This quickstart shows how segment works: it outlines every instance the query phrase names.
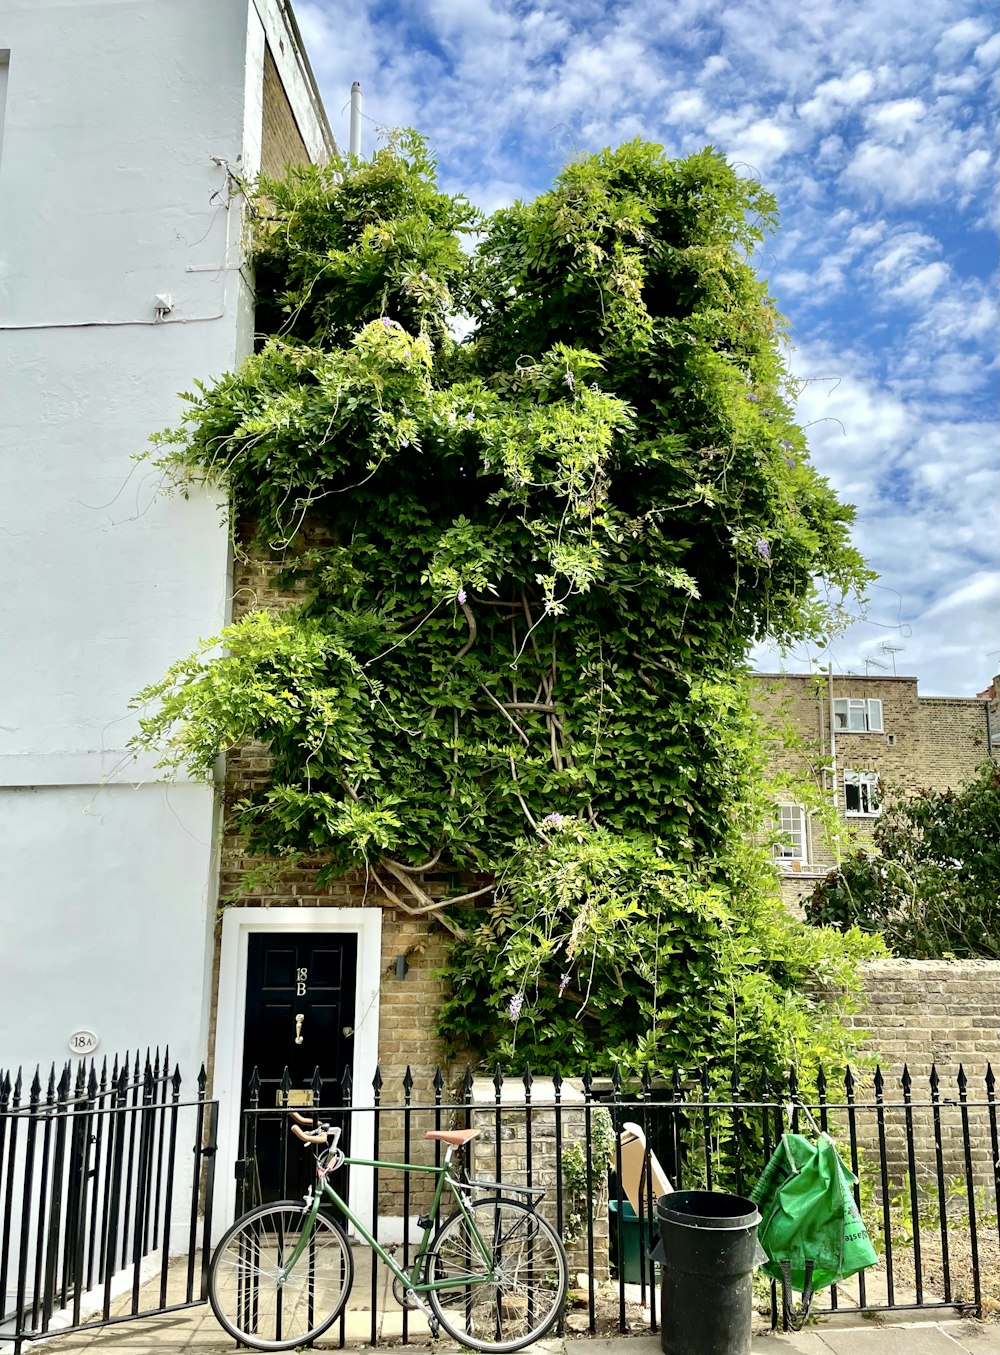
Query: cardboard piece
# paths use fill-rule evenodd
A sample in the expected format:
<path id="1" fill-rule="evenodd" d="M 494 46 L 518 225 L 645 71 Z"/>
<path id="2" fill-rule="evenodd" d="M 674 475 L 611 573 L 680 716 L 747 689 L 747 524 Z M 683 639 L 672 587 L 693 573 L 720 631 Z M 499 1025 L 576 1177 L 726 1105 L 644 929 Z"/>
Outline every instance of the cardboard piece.
<path id="1" fill-rule="evenodd" d="M 644 1216 L 647 1196 L 645 1172 L 648 1168 L 651 1177 L 653 1200 L 673 1192 L 673 1188 L 654 1153 L 648 1150 L 644 1133 L 641 1127 L 628 1121 L 623 1126 L 620 1136 L 621 1184 L 622 1192 L 632 1206 L 637 1216 Z"/>

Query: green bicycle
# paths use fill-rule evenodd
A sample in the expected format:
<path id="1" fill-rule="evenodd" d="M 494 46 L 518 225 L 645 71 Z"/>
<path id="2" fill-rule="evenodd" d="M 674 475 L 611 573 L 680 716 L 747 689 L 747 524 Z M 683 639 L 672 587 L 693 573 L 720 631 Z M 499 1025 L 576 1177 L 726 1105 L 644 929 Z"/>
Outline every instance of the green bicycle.
<path id="1" fill-rule="evenodd" d="M 217 1246 L 210 1267 L 209 1298 L 218 1321 L 241 1344 L 261 1350 L 286 1350 L 312 1343 L 333 1324 L 345 1307 L 354 1277 L 353 1253 L 342 1225 L 320 1209 L 327 1200 L 347 1219 L 394 1275 L 393 1291 L 400 1303 L 423 1312 L 435 1337 L 442 1328 L 456 1341 L 482 1352 L 514 1352 L 540 1338 L 557 1322 L 568 1288 L 568 1264 L 562 1242 L 550 1224 L 535 1211 L 543 1190 L 485 1181 L 463 1182 L 451 1170 L 454 1151 L 479 1135 L 479 1130 L 433 1131 L 424 1136 L 447 1145 L 440 1167 L 348 1157 L 338 1148 L 340 1129 L 326 1124 L 309 1133 L 298 1126 L 312 1123 L 293 1112 L 292 1132 L 306 1144 L 316 1145 L 316 1183 L 304 1200 L 258 1205 L 234 1223 Z M 429 1214 L 418 1221 L 424 1232 L 409 1270 L 402 1269 L 328 1183 L 328 1176 L 344 1165 L 423 1172 L 438 1176 Z M 447 1188 L 455 1208 L 442 1223 L 437 1220 Z"/>

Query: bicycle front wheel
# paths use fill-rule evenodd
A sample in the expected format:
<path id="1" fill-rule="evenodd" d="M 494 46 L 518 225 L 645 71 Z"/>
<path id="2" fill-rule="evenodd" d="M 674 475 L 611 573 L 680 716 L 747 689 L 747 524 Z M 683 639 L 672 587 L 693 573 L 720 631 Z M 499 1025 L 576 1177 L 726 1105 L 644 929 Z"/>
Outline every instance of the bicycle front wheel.
<path id="1" fill-rule="evenodd" d="M 428 1283 L 455 1282 L 427 1291 L 426 1297 L 439 1323 L 456 1341 L 484 1352 L 512 1352 L 542 1337 L 558 1320 L 568 1288 L 568 1266 L 562 1242 L 550 1224 L 521 1202 L 502 1198 L 477 1201 L 470 1206 L 471 1222 L 463 1212 L 455 1213 L 444 1223 L 430 1247 L 426 1275 Z"/>
<path id="2" fill-rule="evenodd" d="M 209 1301 L 219 1322 L 238 1342 L 260 1350 L 281 1351 L 310 1343 L 331 1326 L 345 1305 L 354 1277 L 353 1255 L 344 1232 L 336 1223 L 319 1213 L 309 1240 L 290 1274 L 283 1272 L 308 1225 L 309 1207 L 296 1200 L 258 1206 L 238 1220 L 223 1237 L 212 1259 L 209 1280 Z"/>

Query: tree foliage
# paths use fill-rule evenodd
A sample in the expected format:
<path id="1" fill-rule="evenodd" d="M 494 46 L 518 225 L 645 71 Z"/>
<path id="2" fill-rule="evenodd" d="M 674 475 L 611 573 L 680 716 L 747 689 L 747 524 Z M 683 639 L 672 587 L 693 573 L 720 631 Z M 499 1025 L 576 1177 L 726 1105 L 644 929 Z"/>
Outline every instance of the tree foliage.
<path id="1" fill-rule="evenodd" d="M 963 790 L 924 790 L 913 798 L 898 800 L 883 811 L 874 831 L 874 851 L 856 851 L 818 885 L 806 906 L 807 919 L 815 925 L 880 933 L 895 953 L 910 958 L 1000 958 L 1000 769 L 989 761 Z"/>
<path id="2" fill-rule="evenodd" d="M 423 142 L 407 133 L 366 163 L 341 162 L 258 185 L 253 251 L 269 335 L 240 369 L 190 396 L 183 425 L 159 437 L 160 463 L 180 486 L 204 480 L 226 490 L 232 514 L 307 592 L 301 607 L 247 616 L 144 692 L 141 743 L 161 748 L 165 762 L 208 774 L 218 755 L 253 737 L 270 746 L 270 782 L 235 812 L 252 851 L 278 862 L 320 853 L 328 877 L 361 863 L 399 908 L 435 915 L 458 936 L 445 1028 L 484 1051 L 501 1048 L 512 1025 L 540 1046 L 565 1027 L 575 1057 L 625 1058 L 663 1011 L 685 1012 L 670 1043 L 744 1058 L 763 1040 L 776 1060 L 802 1044 L 803 985 L 825 943 L 779 920 L 745 839 L 758 812 L 760 769 L 744 692 L 745 655 L 755 639 L 819 637 L 836 621 L 836 601 L 869 578 L 849 539 L 850 512 L 811 466 L 779 348 L 783 325 L 749 258 L 775 217 L 772 198 L 710 150 L 679 162 L 638 141 L 569 165 L 550 192 L 482 221 L 465 200 L 440 192 Z M 613 1021 L 614 1040 L 598 1040 L 553 1013 L 573 1011 L 572 994 Z M 736 973 L 779 1023 L 773 1039 L 734 1009 Z M 429 894 L 421 869 L 462 874 L 448 910 Z M 460 916 L 460 905 L 490 895 L 487 915 Z M 733 879 L 743 871 L 752 897 L 738 898 Z M 481 234 L 471 253 L 460 237 Z"/>

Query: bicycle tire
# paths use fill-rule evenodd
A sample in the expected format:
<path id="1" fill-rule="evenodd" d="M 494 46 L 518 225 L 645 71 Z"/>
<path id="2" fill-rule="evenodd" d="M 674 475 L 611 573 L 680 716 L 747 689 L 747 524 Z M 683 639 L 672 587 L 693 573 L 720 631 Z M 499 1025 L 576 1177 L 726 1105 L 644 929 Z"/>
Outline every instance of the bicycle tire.
<path id="1" fill-rule="evenodd" d="M 429 1283 L 455 1277 L 456 1288 L 428 1289 L 426 1296 L 434 1316 L 452 1338 L 478 1351 L 499 1353 L 517 1351 L 543 1336 L 558 1321 L 568 1289 L 568 1264 L 562 1242 L 551 1225 L 523 1202 L 502 1197 L 476 1201 L 469 1206 L 479 1235 L 492 1255 L 492 1265 L 488 1266 L 472 1236 L 466 1215 L 458 1211 L 445 1220 L 430 1246 L 425 1274 Z M 483 1275 L 497 1271 L 496 1280 L 482 1281 Z M 473 1285 L 461 1282 L 470 1278 L 481 1281 Z"/>
<path id="2" fill-rule="evenodd" d="M 289 1277 L 280 1282 L 275 1273 L 283 1257 L 292 1254 L 311 1208 L 300 1200 L 260 1205 L 237 1220 L 223 1237 L 213 1255 L 209 1275 L 209 1300 L 220 1325 L 240 1343 L 259 1350 L 280 1351 L 311 1343 L 331 1326 L 343 1309 L 353 1283 L 354 1263 L 350 1246 L 341 1225 L 322 1213 L 317 1216 L 313 1236 Z"/>

